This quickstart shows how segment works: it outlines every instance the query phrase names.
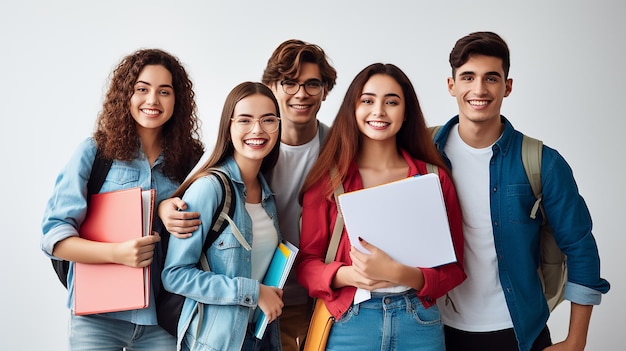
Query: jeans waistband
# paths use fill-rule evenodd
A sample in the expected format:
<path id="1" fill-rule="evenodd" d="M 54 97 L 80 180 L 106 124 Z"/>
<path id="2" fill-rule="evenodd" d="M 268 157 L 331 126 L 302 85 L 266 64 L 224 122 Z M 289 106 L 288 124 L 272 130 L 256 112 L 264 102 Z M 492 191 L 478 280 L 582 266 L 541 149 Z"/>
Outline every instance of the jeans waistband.
<path id="1" fill-rule="evenodd" d="M 389 292 L 372 292 L 371 295 L 372 298 L 378 298 L 391 297 L 404 296 L 413 294 L 417 294 L 415 289 L 411 289 L 404 291 L 395 293 Z"/>

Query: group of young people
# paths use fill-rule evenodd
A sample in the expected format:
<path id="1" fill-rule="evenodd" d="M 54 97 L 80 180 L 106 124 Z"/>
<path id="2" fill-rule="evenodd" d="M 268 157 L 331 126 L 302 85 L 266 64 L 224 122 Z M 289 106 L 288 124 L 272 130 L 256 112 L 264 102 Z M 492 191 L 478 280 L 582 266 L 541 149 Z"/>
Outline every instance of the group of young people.
<path id="1" fill-rule="evenodd" d="M 493 32 L 474 32 L 458 40 L 449 56 L 452 74 L 448 81 L 448 92 L 456 98 L 459 111 L 432 139 L 411 80 L 394 64 L 373 63 L 360 71 L 350 84 L 330 128 L 316 118 L 321 105 L 335 85 L 337 74 L 321 47 L 298 40 L 281 42 L 269 59 L 260 82 L 245 82 L 234 87 L 226 98 L 220 120 L 217 141 L 208 159 L 187 177 L 203 153 L 191 80 L 176 57 L 157 49 L 140 50 L 124 58 L 115 70 L 94 135 L 83 142 L 58 177 L 43 218 L 42 251 L 51 258 L 70 260 L 68 307 L 73 307 L 73 262 L 122 264 L 134 267 L 151 266 L 151 297 L 157 296 L 161 287 L 186 297 L 176 339 L 158 325 L 155 307 L 94 315 L 71 315 L 69 345 L 74 350 L 300 350 L 305 339 L 314 298 L 322 300 L 335 319 L 326 350 L 584 350 L 592 309 L 609 289 L 609 283 L 600 276 L 599 254 L 592 234 L 591 217 L 566 161 L 553 149 L 543 146 L 542 178 L 544 211 L 559 246 L 567 256 L 569 274 L 564 297 L 571 302 L 568 338 L 553 345 L 546 325 L 549 315 L 537 269 L 539 265 L 539 227 L 543 218 L 527 218 L 535 198 L 522 166 L 521 149 L 522 136 L 500 112 L 502 101 L 512 90 L 508 44 Z M 338 212 L 333 193 L 338 184 L 347 192 L 367 188 L 428 172 L 427 163 L 436 166 L 443 193 L 457 262 L 433 268 L 405 266 L 365 240 L 360 243 L 369 253 L 355 250 L 343 228 L 334 262 L 324 262 Z M 166 253 L 159 234 L 117 244 L 93 242 L 79 237 L 79 229 L 87 211 L 87 183 L 96 151 L 114 161 L 100 192 L 139 186 L 157 191 L 158 213 L 169 237 Z M 283 290 L 261 284 L 276 246 L 284 239 L 299 247 L 296 265 Z M 212 170 L 224 172 L 232 185 L 235 208 L 227 226 L 203 253 L 203 245 L 225 192 Z M 253 336 L 258 309 L 271 319 L 262 340 Z M 356 288 L 371 291 L 371 299 L 354 304 Z M 204 254 L 210 270 L 197 265 Z"/>

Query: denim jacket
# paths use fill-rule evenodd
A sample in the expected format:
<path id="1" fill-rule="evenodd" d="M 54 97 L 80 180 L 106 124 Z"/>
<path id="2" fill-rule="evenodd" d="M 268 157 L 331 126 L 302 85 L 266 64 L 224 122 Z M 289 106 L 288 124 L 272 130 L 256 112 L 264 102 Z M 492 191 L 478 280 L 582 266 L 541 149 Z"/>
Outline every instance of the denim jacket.
<path id="1" fill-rule="evenodd" d="M 78 236 L 78 229 L 84 220 L 87 210 L 87 185 L 96 151 L 95 141 L 90 137 L 81 143 L 57 178 L 54 187 L 53 193 L 46 206 L 42 222 L 41 248 L 48 257 L 55 258 L 52 253 L 56 243 L 71 236 Z M 163 160 L 161 155 L 151 167 L 140 147 L 138 157 L 130 161 L 124 161 L 114 160 L 100 191 L 105 192 L 141 186 L 143 190 L 150 189 L 156 189 L 155 203 L 170 197 L 179 184 L 166 177 L 161 171 Z M 123 320 L 142 325 L 157 325 L 155 306 L 151 303 L 148 308 L 129 311 L 106 313 L 107 317 Z M 151 292 L 150 301 L 154 301 L 155 292 L 160 286 L 160 266 L 155 259 L 151 267 Z M 68 276 L 68 296 L 67 306 L 71 309 L 74 305 L 73 285 L 74 264 L 70 261 Z"/>
<path id="2" fill-rule="evenodd" d="M 538 216 L 534 220 L 529 217 L 535 198 L 523 167 L 521 156 L 522 133 L 516 131 L 507 119 L 501 115 L 504 130 L 502 136 L 492 147 L 493 153 L 490 164 L 491 216 L 498 266 L 498 274 L 513 323 L 520 350 L 528 350 L 546 324 L 549 314 L 538 273 L 539 261 L 539 234 L 542 217 Z M 608 292 L 610 284 L 600 277 L 600 260 L 595 240 L 592 234 L 592 221 L 587 206 L 579 193 L 570 166 L 556 150 L 544 146 L 542 153 L 542 167 L 541 178 L 543 190 L 543 204 L 548 221 L 552 227 L 557 244 L 568 258 L 568 280 L 565 291 L 565 299 L 584 305 L 596 305 L 600 303 L 602 294 Z M 460 120 L 456 116 L 443 126 L 434 139 L 436 146 L 451 167 L 450 162 L 445 153 L 445 147 L 450 128 Z M 453 172 L 454 177 L 458 179 L 464 176 Z"/>
<path id="3" fill-rule="evenodd" d="M 191 237 L 183 239 L 171 237 L 162 276 L 164 287 L 172 292 L 186 296 L 178 327 L 178 344 L 179 350 L 182 342 L 193 344 L 193 350 L 240 350 L 244 340 L 250 316 L 258 306 L 260 282 L 251 278 L 251 251 L 245 248 L 233 233 L 233 230 L 229 224 L 209 248 L 206 253 L 211 271 L 204 271 L 197 267 L 204 241 L 212 224 L 211 220 L 218 207 L 223 194 L 219 182 L 215 176 L 210 175 L 198 179 L 187 189 L 183 197 L 188 206 L 188 211 L 198 211 L 203 222 Z M 233 158 L 229 157 L 219 168 L 227 174 L 233 185 L 232 197 L 236 197 L 235 209 L 232 218 L 248 245 L 252 246 L 252 221 L 245 208 L 245 188 L 238 166 Z M 262 206 L 273 220 L 280 239 L 276 208 L 273 195 L 263 176 L 259 174 L 262 190 Z M 203 303 L 202 319 L 198 317 L 197 309 L 198 303 Z"/>

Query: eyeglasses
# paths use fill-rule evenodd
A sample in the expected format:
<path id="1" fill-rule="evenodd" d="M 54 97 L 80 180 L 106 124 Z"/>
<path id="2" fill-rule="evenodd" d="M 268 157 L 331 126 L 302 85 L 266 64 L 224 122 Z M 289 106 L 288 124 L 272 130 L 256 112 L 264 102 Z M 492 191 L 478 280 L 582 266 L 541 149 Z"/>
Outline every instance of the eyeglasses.
<path id="1" fill-rule="evenodd" d="M 295 81 L 291 80 L 284 80 L 280 82 L 280 83 L 284 92 L 289 95 L 293 95 L 297 94 L 301 87 L 304 87 L 306 93 L 312 96 L 318 95 L 322 92 L 323 88 L 323 82 L 316 80 L 311 80 L 301 84 Z"/>
<path id="2" fill-rule="evenodd" d="M 242 117 L 230 118 L 234 122 L 234 126 L 240 133 L 247 133 L 251 132 L 254 128 L 255 122 L 258 122 L 262 130 L 268 133 L 272 133 L 278 130 L 280 122 L 280 118 L 275 116 L 266 116 L 259 118 L 246 117 Z"/>

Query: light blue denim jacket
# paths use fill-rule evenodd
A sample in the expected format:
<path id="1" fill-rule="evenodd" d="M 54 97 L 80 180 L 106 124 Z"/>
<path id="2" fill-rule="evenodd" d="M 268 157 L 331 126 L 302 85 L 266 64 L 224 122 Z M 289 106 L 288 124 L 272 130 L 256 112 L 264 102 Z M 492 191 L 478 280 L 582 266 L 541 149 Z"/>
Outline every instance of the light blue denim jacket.
<path id="1" fill-rule="evenodd" d="M 539 214 L 535 220 L 529 217 L 535 198 L 523 167 L 521 156 L 521 146 L 523 134 L 515 130 L 508 120 L 501 116 L 504 127 L 503 136 L 492 146 L 493 154 L 490 164 L 491 216 L 500 280 L 521 351 L 529 350 L 534 341 L 545 326 L 549 316 L 549 310 L 544 297 L 537 269 L 539 265 L 539 234 L 542 218 Z M 552 226 L 557 243 L 568 259 L 568 280 L 565 291 L 565 299 L 584 305 L 596 305 L 600 303 L 602 294 L 607 293 L 611 285 L 600 277 L 600 260 L 595 240 L 592 234 L 592 221 L 587 206 L 579 193 L 570 167 L 557 151 L 544 145 L 542 155 L 542 168 L 541 177 L 543 192 L 543 204 L 548 221 Z M 445 146 L 451 127 L 459 121 L 457 115 L 444 125 L 435 137 L 436 146 L 451 167 L 455 180 L 472 175 L 455 174 L 445 153 Z"/>
<path id="2" fill-rule="evenodd" d="M 178 327 L 178 340 L 179 350 L 184 338 L 186 343 L 193 344 L 194 350 L 240 350 L 243 344 L 250 316 L 258 305 L 260 282 L 251 278 L 251 251 L 244 248 L 233 233 L 232 228 L 229 224 L 208 249 L 206 253 L 211 271 L 204 271 L 197 266 L 205 240 L 212 224 L 211 220 L 218 208 L 223 195 L 219 181 L 215 176 L 210 175 L 198 179 L 192 183 L 183 196 L 189 211 L 198 211 L 203 222 L 190 238 L 181 239 L 171 236 L 162 277 L 164 287 L 174 293 L 186 296 Z M 229 157 L 217 168 L 223 170 L 231 180 L 236 204 L 232 219 L 248 244 L 252 247 L 252 222 L 245 207 L 245 188 L 238 166 L 233 158 Z M 259 174 L 262 190 L 262 205 L 272 220 L 281 240 L 274 197 L 264 177 Z M 203 318 L 198 318 L 196 311 L 199 302 L 203 304 Z"/>
<path id="3" fill-rule="evenodd" d="M 90 137 L 80 144 L 66 165 L 57 177 L 51 197 L 46 206 L 42 222 L 41 248 L 46 255 L 52 258 L 53 249 L 56 243 L 71 236 L 78 236 L 78 229 L 84 220 L 87 210 L 87 184 L 96 152 L 96 145 L 94 139 Z M 164 176 L 161 170 L 163 161 L 161 155 L 151 167 L 140 147 L 138 158 L 131 161 L 114 161 L 99 192 L 105 192 L 141 186 L 143 190 L 150 189 L 156 189 L 156 205 L 162 200 L 170 197 L 179 184 Z M 108 317 L 123 320 L 142 325 L 157 325 L 156 312 L 153 301 L 155 294 L 160 286 L 160 266 L 153 261 L 151 268 L 151 291 L 149 307 L 145 309 L 108 313 L 104 314 Z M 67 302 L 68 308 L 72 309 L 74 304 L 73 287 L 74 264 L 70 261 L 68 276 L 68 290 L 69 296 Z"/>

